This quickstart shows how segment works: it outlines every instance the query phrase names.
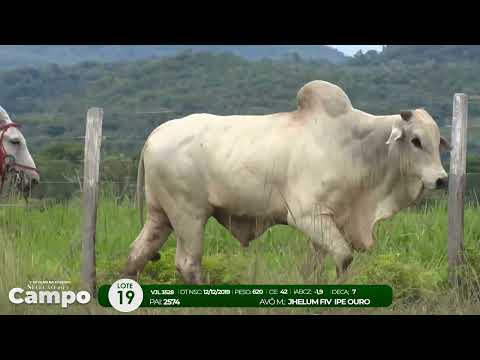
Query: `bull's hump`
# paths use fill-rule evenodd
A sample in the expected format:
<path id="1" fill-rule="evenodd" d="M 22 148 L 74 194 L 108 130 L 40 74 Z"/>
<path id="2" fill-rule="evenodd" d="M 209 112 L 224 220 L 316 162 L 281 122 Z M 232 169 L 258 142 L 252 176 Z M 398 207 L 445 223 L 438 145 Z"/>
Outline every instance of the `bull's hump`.
<path id="1" fill-rule="evenodd" d="M 300 111 L 305 110 L 322 111 L 332 117 L 336 117 L 351 111 L 353 108 L 350 100 L 344 91 L 336 85 L 325 81 L 315 80 L 304 85 L 298 92 L 297 97 L 298 107 Z"/>

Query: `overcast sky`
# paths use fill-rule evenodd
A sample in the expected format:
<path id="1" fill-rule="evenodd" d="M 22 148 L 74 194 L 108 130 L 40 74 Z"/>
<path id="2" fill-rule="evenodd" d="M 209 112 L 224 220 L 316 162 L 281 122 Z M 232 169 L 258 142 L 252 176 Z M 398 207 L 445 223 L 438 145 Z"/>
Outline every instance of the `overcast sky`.
<path id="1" fill-rule="evenodd" d="M 341 51 L 347 55 L 354 55 L 358 50 L 362 50 L 364 52 L 371 50 L 381 51 L 382 47 L 382 45 L 328 45 L 335 48 L 336 48 Z"/>

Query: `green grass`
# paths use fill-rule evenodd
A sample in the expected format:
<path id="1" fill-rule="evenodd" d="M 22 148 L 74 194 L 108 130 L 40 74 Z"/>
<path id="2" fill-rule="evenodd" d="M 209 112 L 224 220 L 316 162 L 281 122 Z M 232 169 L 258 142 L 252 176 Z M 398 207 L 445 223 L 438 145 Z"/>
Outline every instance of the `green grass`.
<path id="1" fill-rule="evenodd" d="M 174 309 L 142 309 L 134 313 L 163 314 L 241 313 L 246 314 L 345 313 L 471 314 L 480 312 L 478 272 L 480 272 L 480 211 L 478 207 L 468 206 L 465 215 L 465 241 L 467 265 L 462 268 L 464 283 L 462 289 L 453 289 L 448 285 L 447 258 L 447 210 L 444 202 L 440 201 L 420 209 L 409 209 L 380 224 L 376 231 L 377 243 L 369 253 L 357 253 L 344 282 L 360 284 L 390 284 L 394 290 L 394 305 L 384 309 Z M 73 288 L 80 289 L 81 213 L 80 201 L 76 199 L 62 204 L 43 204 L 39 202 L 27 207 L 0 207 L 0 313 L 19 313 L 113 314 L 117 312 L 97 306 L 94 302 L 87 306 L 71 306 L 66 310 L 50 305 L 13 305 L 8 302 L 7 292 L 13 287 L 25 287 L 28 280 L 70 280 Z M 275 226 L 245 249 L 220 225 L 212 218 L 206 227 L 203 263 L 203 275 L 206 282 L 216 284 L 233 283 L 291 284 L 336 283 L 333 261 L 328 260 L 323 272 L 313 273 L 311 265 L 313 261 L 308 239 L 300 232 L 288 226 Z M 140 230 L 138 212 L 128 198 L 119 203 L 110 196 L 100 198 L 97 227 L 97 276 L 99 285 L 115 281 L 126 260 L 130 245 Z M 141 277 L 142 283 L 181 283 L 174 266 L 175 240 L 173 234 L 163 248 L 161 261 L 147 265 Z"/>

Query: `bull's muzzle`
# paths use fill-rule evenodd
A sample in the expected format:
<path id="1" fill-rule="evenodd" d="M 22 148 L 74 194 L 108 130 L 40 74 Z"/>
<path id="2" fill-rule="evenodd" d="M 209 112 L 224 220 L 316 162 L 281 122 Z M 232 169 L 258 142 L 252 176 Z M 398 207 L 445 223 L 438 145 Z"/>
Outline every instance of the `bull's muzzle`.
<path id="1" fill-rule="evenodd" d="M 448 186 L 448 176 L 443 177 L 439 178 L 436 181 L 436 188 L 439 189 L 446 189 Z"/>

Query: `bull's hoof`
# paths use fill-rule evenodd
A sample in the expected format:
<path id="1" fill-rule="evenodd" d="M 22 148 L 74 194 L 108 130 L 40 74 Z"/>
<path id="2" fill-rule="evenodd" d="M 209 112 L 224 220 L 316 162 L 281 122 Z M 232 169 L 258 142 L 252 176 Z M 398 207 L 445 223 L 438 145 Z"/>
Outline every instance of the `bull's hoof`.
<path id="1" fill-rule="evenodd" d="M 133 269 L 131 265 L 130 264 L 126 266 L 120 274 L 120 278 L 125 279 L 137 280 L 139 273 Z"/>
<path id="2" fill-rule="evenodd" d="M 156 253 L 155 256 L 154 254 L 150 260 L 152 262 L 156 262 L 160 260 L 161 259 L 161 255 L 160 253 Z"/>

